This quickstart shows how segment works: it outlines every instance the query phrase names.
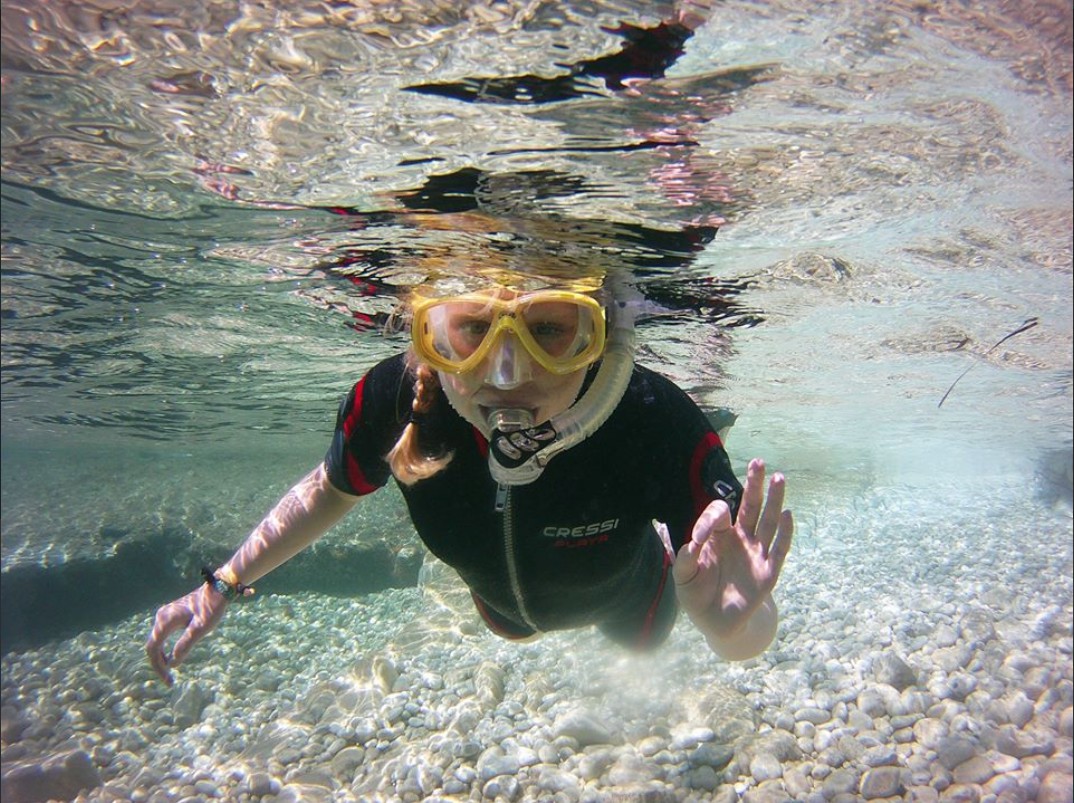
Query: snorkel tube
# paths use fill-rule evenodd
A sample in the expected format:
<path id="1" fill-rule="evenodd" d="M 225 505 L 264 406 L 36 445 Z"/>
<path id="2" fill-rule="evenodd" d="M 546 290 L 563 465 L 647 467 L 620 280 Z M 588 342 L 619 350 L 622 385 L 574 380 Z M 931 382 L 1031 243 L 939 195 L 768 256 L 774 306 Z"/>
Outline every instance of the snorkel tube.
<path id="1" fill-rule="evenodd" d="M 633 369 L 635 304 L 617 292 L 607 308 L 608 333 L 602 361 L 591 385 L 579 400 L 567 410 L 549 421 L 536 426 L 529 410 L 499 409 L 491 411 L 488 421 L 491 432 L 489 440 L 489 464 L 492 477 L 502 485 L 526 485 L 536 480 L 553 457 L 578 444 L 598 429 L 615 410 L 627 389 Z"/>

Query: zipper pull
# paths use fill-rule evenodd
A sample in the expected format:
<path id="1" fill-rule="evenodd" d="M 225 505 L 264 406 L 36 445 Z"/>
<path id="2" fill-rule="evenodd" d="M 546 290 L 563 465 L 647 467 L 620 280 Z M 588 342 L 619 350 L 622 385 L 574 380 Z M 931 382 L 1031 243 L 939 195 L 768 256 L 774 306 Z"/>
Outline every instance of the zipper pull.
<path id="1" fill-rule="evenodd" d="M 509 486 L 499 482 L 497 489 L 494 508 L 496 513 L 501 513 L 505 511 Z"/>

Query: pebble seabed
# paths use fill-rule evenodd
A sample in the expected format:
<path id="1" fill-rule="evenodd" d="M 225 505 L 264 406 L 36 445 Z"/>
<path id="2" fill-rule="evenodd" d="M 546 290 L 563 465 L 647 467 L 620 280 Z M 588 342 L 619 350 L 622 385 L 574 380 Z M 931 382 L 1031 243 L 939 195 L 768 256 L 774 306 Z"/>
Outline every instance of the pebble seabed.
<path id="1" fill-rule="evenodd" d="M 214 635 L 195 650 L 170 690 L 152 675 L 141 652 L 152 612 L 109 628 L 3 659 L 2 761 L 4 803 L 51 799 L 98 801 L 370 801 L 467 800 L 542 801 L 849 801 L 853 800 L 1064 801 L 1072 800 L 1072 530 L 1070 512 L 962 487 L 948 498 L 929 488 L 930 513 L 921 516 L 921 489 L 880 489 L 839 505 L 799 513 L 799 536 L 776 597 L 783 615 L 778 640 L 762 657 L 738 664 L 719 661 L 682 617 L 667 645 L 653 655 L 632 655 L 605 642 L 595 630 L 553 634 L 531 644 L 504 643 L 482 629 L 449 582 L 348 600 L 315 595 L 265 597 L 232 609 Z"/>

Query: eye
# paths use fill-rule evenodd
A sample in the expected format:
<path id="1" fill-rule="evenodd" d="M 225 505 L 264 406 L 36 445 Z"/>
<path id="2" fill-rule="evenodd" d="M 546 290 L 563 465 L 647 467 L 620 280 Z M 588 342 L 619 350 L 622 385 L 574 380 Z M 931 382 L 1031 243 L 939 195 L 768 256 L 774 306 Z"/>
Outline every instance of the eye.
<path id="1" fill-rule="evenodd" d="M 567 335 L 569 332 L 570 328 L 564 324 L 552 321 L 539 321 L 529 325 L 530 333 L 537 339 L 547 338 L 552 339 Z"/>
<path id="2" fill-rule="evenodd" d="M 453 328 L 457 333 L 468 337 L 481 338 L 487 333 L 490 327 L 490 323 L 488 320 L 475 318 L 468 318 L 453 322 Z"/>

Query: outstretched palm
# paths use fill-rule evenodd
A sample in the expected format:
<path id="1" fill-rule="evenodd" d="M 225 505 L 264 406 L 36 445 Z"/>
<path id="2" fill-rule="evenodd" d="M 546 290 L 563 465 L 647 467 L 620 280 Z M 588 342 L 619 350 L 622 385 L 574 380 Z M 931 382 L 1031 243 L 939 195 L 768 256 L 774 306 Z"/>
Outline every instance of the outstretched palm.
<path id="1" fill-rule="evenodd" d="M 793 519 L 790 512 L 783 509 L 786 482 L 780 473 L 772 477 L 766 502 L 764 498 L 765 466 L 759 458 L 749 463 L 741 509 L 734 523 L 724 501 L 713 501 L 701 515 L 694 527 L 690 541 L 679 550 L 672 570 L 680 604 L 703 633 L 719 640 L 734 639 L 757 610 L 769 600 L 793 540 Z"/>

